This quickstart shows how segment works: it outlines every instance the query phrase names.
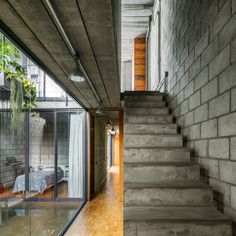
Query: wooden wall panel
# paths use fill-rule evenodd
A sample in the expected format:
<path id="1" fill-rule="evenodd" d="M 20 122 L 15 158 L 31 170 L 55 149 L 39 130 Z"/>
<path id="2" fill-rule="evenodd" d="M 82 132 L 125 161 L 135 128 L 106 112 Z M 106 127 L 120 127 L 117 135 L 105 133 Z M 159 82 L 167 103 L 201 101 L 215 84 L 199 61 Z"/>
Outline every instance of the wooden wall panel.
<path id="1" fill-rule="evenodd" d="M 145 38 L 135 38 L 134 41 L 134 90 L 137 91 L 145 91 L 146 89 L 146 45 Z"/>

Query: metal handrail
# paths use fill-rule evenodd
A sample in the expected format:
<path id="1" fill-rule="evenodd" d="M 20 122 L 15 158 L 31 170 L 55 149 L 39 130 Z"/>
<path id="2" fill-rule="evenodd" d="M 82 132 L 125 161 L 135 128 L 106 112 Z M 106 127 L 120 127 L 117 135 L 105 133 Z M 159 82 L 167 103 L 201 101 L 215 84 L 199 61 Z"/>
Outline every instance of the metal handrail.
<path id="1" fill-rule="evenodd" d="M 165 71 L 165 76 L 164 77 L 158 84 L 155 91 L 160 91 L 164 84 L 164 93 L 168 92 L 167 91 L 168 79 L 168 74 L 169 76 L 168 71 Z"/>

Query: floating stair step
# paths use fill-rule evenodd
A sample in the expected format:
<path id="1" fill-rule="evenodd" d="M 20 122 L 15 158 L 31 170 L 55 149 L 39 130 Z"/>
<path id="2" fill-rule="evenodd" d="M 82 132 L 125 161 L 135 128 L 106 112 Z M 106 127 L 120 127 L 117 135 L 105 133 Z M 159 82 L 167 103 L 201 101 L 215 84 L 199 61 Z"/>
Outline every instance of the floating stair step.
<path id="1" fill-rule="evenodd" d="M 177 134 L 177 125 L 175 124 L 126 124 L 124 129 L 124 133 L 127 134 Z"/>
<path id="2" fill-rule="evenodd" d="M 131 107 L 129 108 L 125 108 L 125 114 L 128 115 L 163 115 L 161 114 L 165 115 L 169 114 L 169 111 L 167 107 L 161 108 L 135 108 Z"/>
<path id="3" fill-rule="evenodd" d="M 126 115 L 125 118 L 125 124 L 135 123 L 136 124 L 156 124 L 154 123 L 161 124 L 168 124 L 173 123 L 173 119 L 171 115 Z"/>
<path id="4" fill-rule="evenodd" d="M 127 97 L 132 96 L 130 97 L 137 96 L 143 96 L 141 95 L 150 96 L 156 96 L 160 95 L 164 96 L 164 93 L 162 93 L 158 91 L 125 91 L 124 93 L 124 97 L 129 96 Z"/>
<path id="5" fill-rule="evenodd" d="M 126 183 L 124 186 L 124 206 L 207 206 L 212 205 L 212 188 L 209 186 L 199 181 L 174 181 L 164 181 L 161 183 L 139 183 L 135 182 L 131 183 Z"/>
<path id="6" fill-rule="evenodd" d="M 148 148 L 144 147 L 146 148 L 124 148 L 124 162 L 128 163 L 143 162 L 143 163 L 148 162 L 186 162 L 190 161 L 190 152 L 188 148 L 178 147 L 180 148 L 168 148 L 170 147 L 164 148 L 160 148 L 152 147 Z"/>
<path id="7" fill-rule="evenodd" d="M 138 94 L 140 95 L 136 94 L 138 95 L 129 96 L 125 96 L 124 99 L 125 102 L 131 101 L 132 102 L 138 101 L 142 102 L 151 101 L 162 101 L 164 100 L 164 96 L 160 94 L 156 95 L 148 95 Z"/>
<path id="8" fill-rule="evenodd" d="M 164 108 L 165 106 L 165 105 L 164 101 L 133 101 L 135 102 L 131 101 L 125 101 L 125 105 L 126 107 L 141 108 Z"/>
<path id="9" fill-rule="evenodd" d="M 145 135 L 131 134 L 127 134 L 125 135 L 124 136 L 124 146 L 125 148 L 130 147 L 155 147 L 182 147 L 183 143 L 183 139 L 181 135 L 175 134 L 170 134 L 172 135 L 167 134 L 157 135 Z"/>
<path id="10" fill-rule="evenodd" d="M 190 162 L 185 163 L 181 163 L 175 162 L 177 163 L 144 163 L 146 164 L 140 163 L 130 164 L 124 163 L 124 185 L 125 183 L 136 182 L 144 182 L 142 183 L 152 182 L 159 183 L 164 181 L 177 180 L 196 180 L 198 181 L 200 177 L 200 172 L 199 165 L 194 164 Z"/>
<path id="11" fill-rule="evenodd" d="M 232 224 L 230 220 L 218 211 L 213 207 L 146 207 L 124 207 L 124 235 L 129 236 L 133 235 L 164 236 L 182 235 L 185 236 L 232 236 Z"/>

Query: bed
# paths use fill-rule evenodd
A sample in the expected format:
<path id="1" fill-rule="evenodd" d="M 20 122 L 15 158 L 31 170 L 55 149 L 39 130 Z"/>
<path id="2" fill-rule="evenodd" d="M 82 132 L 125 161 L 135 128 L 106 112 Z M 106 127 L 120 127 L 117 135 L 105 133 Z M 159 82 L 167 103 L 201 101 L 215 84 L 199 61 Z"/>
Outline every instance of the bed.
<path id="1" fill-rule="evenodd" d="M 36 191 L 40 193 L 42 193 L 47 189 L 53 186 L 54 186 L 54 168 L 51 166 L 44 166 L 46 167 L 42 167 L 42 169 L 29 173 L 29 190 L 32 191 Z M 17 177 L 13 188 L 13 193 L 24 192 L 25 190 L 25 175 L 21 175 Z M 57 172 L 57 182 L 61 182 L 62 181 L 64 176 L 64 171 L 61 169 L 63 168 L 58 167 Z"/>

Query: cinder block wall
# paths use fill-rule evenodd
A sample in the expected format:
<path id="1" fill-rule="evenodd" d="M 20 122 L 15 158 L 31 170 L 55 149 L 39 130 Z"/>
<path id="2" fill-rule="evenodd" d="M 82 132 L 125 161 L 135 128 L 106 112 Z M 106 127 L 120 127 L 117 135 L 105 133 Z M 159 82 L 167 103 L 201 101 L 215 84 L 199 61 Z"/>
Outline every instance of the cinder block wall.
<path id="1" fill-rule="evenodd" d="M 169 94 L 169 105 L 172 110 L 183 135 L 187 137 L 187 145 L 193 149 L 196 157 L 196 161 L 200 163 L 202 179 L 214 187 L 214 198 L 219 209 L 229 216 L 236 222 L 236 0 L 162 0 L 161 18 L 162 26 L 161 30 L 162 60 L 162 76 L 165 70 L 169 72 L 168 92 Z"/>

